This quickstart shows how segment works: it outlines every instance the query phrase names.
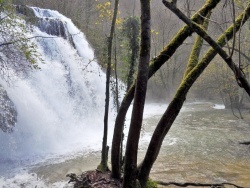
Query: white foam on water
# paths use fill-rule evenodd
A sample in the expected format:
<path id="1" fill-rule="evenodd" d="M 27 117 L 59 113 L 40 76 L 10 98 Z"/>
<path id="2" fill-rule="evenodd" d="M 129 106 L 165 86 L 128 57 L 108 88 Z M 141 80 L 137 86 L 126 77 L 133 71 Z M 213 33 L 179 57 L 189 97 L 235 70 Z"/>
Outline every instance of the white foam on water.
<path id="1" fill-rule="evenodd" d="M 7 179 L 3 177 L 0 177 L 0 187 L 3 188 L 18 188 L 22 187 L 29 188 L 67 188 L 73 187 L 73 185 L 66 182 L 61 181 L 63 182 L 49 183 L 45 181 L 45 180 L 38 177 L 37 176 L 36 174 L 32 173 L 33 174 L 27 173 L 21 173 L 23 174 L 18 174 L 13 177 L 14 178 L 9 178 Z"/>
<path id="2" fill-rule="evenodd" d="M 225 109 L 225 105 L 221 104 L 214 104 L 213 107 L 215 109 Z"/>

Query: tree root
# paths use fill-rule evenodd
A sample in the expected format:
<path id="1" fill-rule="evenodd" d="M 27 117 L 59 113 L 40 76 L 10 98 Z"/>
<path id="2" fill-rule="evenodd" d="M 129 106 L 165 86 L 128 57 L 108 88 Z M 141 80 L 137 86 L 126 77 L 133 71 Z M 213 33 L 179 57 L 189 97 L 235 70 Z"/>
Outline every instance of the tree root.
<path id="1" fill-rule="evenodd" d="M 200 187 L 207 187 L 218 188 L 222 188 L 226 185 L 235 186 L 233 187 L 240 188 L 245 188 L 231 183 L 217 183 L 213 184 L 209 183 L 192 183 L 190 182 L 184 183 L 170 182 L 156 181 L 157 184 L 166 186 L 173 185 L 181 187 L 195 186 Z"/>
<path id="2" fill-rule="evenodd" d="M 247 142 L 239 142 L 239 144 L 246 145 L 250 145 L 250 141 L 245 141 Z"/>

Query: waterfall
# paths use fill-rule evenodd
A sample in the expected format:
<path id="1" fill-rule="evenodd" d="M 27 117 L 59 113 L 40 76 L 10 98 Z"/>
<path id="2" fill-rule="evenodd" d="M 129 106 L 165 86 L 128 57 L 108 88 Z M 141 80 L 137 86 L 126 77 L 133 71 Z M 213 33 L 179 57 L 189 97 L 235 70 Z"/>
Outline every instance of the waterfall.
<path id="1" fill-rule="evenodd" d="M 103 120 L 105 89 L 105 76 L 94 58 L 94 53 L 87 41 L 83 33 L 67 18 L 56 11 L 42 9 L 36 8 L 32 8 L 39 21 L 36 27 L 33 28 L 32 36 L 43 36 L 34 39 L 38 47 L 38 51 L 41 55 L 42 61 L 37 62 L 41 70 L 33 70 L 29 72 L 25 78 L 17 76 L 9 84 L 0 79 L 0 84 L 5 90 L 6 96 L 11 104 L 8 112 L 14 111 L 12 119 L 15 125 L 12 129 L 12 133 L 5 133 L 0 129 L 0 162 L 1 168 L 0 173 L 6 173 L 6 168 L 2 167 L 12 164 L 16 161 L 19 165 L 25 161 L 42 160 L 52 156 L 62 155 L 73 152 L 86 151 L 90 148 L 99 149 L 101 148 Z"/>

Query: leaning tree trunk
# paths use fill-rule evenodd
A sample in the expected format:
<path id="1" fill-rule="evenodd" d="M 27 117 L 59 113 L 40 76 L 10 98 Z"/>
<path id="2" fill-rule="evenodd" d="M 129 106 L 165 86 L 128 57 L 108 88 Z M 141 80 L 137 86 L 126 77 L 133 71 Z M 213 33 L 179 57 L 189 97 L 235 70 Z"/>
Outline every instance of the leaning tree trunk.
<path id="1" fill-rule="evenodd" d="M 135 82 L 130 88 L 125 96 L 122 101 L 118 114 L 117 114 L 115 123 L 112 144 L 111 158 L 112 166 L 112 175 L 115 179 L 120 177 L 120 168 L 121 170 L 120 163 L 120 144 L 122 140 L 122 132 L 125 118 L 129 107 L 134 97 Z M 150 78 L 158 70 L 159 70 L 162 65 L 171 58 L 174 53 L 193 32 L 188 26 L 184 26 L 174 37 L 158 56 L 151 60 L 148 77 Z M 207 0 L 206 4 L 198 11 L 192 16 L 191 20 L 199 24 L 203 22 L 205 16 L 221 1 L 219 0 Z"/>
<path id="2" fill-rule="evenodd" d="M 201 61 L 189 72 L 180 85 L 174 97 L 158 124 L 154 132 L 152 137 L 144 159 L 141 168 L 139 175 L 140 179 L 144 179 L 148 176 L 153 165 L 159 153 L 163 140 L 171 127 L 174 121 L 178 115 L 182 107 L 185 100 L 187 94 L 189 90 L 193 84 L 216 55 L 218 52 L 212 48 L 210 48 Z M 222 47 L 227 43 L 225 42 L 233 38 L 234 28 L 236 32 L 237 32 L 250 16 L 250 6 L 236 19 L 235 26 L 231 25 L 225 32 L 225 33 L 218 38 L 217 43 Z M 245 85 L 244 80 L 242 85 Z"/>
<path id="3" fill-rule="evenodd" d="M 123 188 L 137 188 L 137 161 L 138 147 L 143 116 L 144 107 L 146 96 L 147 84 L 148 78 L 148 74 L 150 55 L 151 33 L 151 25 L 150 4 L 150 0 L 141 0 L 141 33 L 140 54 L 139 61 L 138 72 L 135 91 L 135 96 L 130 126 L 127 142 L 125 156 L 124 176 L 123 181 Z"/>
<path id="4" fill-rule="evenodd" d="M 108 39 L 108 60 L 107 64 L 106 81 L 106 93 L 105 104 L 104 123 L 104 129 L 102 147 L 102 152 L 101 163 L 98 167 L 100 170 L 105 171 L 107 170 L 108 151 L 107 141 L 108 127 L 108 118 L 109 110 L 110 92 L 110 84 L 111 66 L 112 48 L 113 38 L 115 30 L 115 26 L 118 9 L 118 4 L 119 0 L 115 0 L 115 4 L 113 17 L 111 26 L 110 35 Z"/>
<path id="5" fill-rule="evenodd" d="M 194 43 L 193 47 L 190 54 L 186 70 L 184 74 L 183 81 L 184 82 L 185 82 L 185 78 L 190 71 L 198 64 L 200 53 L 202 48 L 203 40 L 200 36 L 197 36 Z M 147 163 L 147 159 L 145 160 L 144 160 L 139 168 L 139 178 L 142 188 L 145 188 L 149 176 L 150 170 L 152 167 L 153 163 L 146 164 L 144 163 Z M 208 19 L 206 19 L 203 24 L 203 26 L 206 30 L 208 26 Z M 179 111 L 174 112 L 174 110 L 171 112 L 173 113 L 173 117 L 178 115 Z M 207 18 L 210 18 L 211 12 L 207 15 Z M 185 99 L 186 98 L 182 99 L 184 101 Z"/>
<path id="6" fill-rule="evenodd" d="M 184 77 L 183 79 L 187 76 L 190 71 L 198 64 L 201 51 L 204 39 L 198 35 L 195 40 L 193 47 L 190 54 L 187 67 L 185 72 L 184 73 Z M 209 23 L 209 19 L 211 15 L 211 12 L 207 15 L 206 20 L 204 20 L 203 27 L 206 31 L 207 30 Z"/>

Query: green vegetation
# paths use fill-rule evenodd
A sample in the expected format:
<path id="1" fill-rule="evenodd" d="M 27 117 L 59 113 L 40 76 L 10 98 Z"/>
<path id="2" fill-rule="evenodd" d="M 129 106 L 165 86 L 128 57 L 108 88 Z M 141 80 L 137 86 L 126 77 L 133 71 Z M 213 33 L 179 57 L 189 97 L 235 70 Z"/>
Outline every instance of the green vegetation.
<path id="1" fill-rule="evenodd" d="M 151 179 L 149 178 L 147 182 L 147 187 L 145 188 L 157 188 L 157 183 Z"/>
<path id="2" fill-rule="evenodd" d="M 16 73 L 21 72 L 25 72 L 29 69 L 33 68 L 35 69 L 39 69 L 37 62 L 42 61 L 38 52 L 37 53 L 37 48 L 36 44 L 28 34 L 32 31 L 32 26 L 27 23 L 21 16 L 16 14 L 16 9 L 11 3 L 11 1 L 5 0 L 0 2 L 1 19 L 0 26 L 0 33 L 1 37 L 0 42 L 0 60 L 1 74 L 5 79 L 9 79 L 10 77 L 7 72 L 9 67 L 13 66 L 20 67 L 20 64 L 22 64 L 22 69 L 16 69 Z M 29 61 L 29 64 L 24 63 Z"/>

